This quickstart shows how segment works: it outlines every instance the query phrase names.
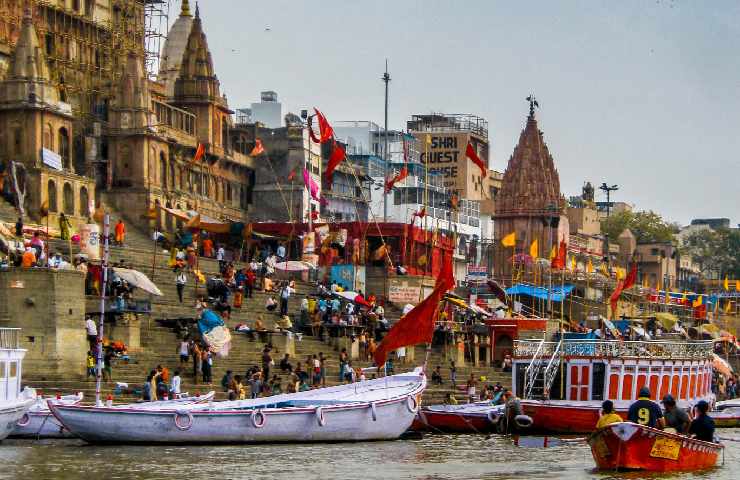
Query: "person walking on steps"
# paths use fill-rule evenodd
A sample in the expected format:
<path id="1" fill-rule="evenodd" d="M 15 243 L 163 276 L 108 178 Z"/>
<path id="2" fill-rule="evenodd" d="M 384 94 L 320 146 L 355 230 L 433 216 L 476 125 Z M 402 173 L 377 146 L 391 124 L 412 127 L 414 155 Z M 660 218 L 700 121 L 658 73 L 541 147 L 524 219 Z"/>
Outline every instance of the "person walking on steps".
<path id="1" fill-rule="evenodd" d="M 183 303 L 183 295 L 185 287 L 187 283 L 187 277 L 183 269 L 178 269 L 176 275 L 175 279 L 178 297 L 181 304 Z"/>

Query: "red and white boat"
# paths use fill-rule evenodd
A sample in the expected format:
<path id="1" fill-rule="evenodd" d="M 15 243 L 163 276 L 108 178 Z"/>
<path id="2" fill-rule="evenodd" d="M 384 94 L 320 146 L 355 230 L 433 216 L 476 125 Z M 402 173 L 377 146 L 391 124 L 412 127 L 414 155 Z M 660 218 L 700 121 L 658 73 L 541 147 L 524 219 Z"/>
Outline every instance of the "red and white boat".
<path id="1" fill-rule="evenodd" d="M 640 470 L 660 472 L 704 470 L 715 466 L 719 455 L 723 447 L 721 444 L 702 441 L 629 422 L 622 422 L 609 425 L 593 433 L 588 440 L 594 460 L 599 470 Z"/>
<path id="2" fill-rule="evenodd" d="M 652 399 L 658 401 L 669 393 L 676 399 L 678 407 L 688 410 L 699 400 L 706 400 L 711 404 L 714 399 L 711 389 L 713 347 L 711 341 L 662 340 L 654 341 L 609 341 L 594 339 L 566 339 L 561 341 L 531 340 L 518 340 L 514 342 L 513 376 L 512 384 L 515 394 L 520 397 L 523 413 L 533 419 L 530 431 L 562 433 L 589 433 L 594 430 L 600 414 L 601 403 L 608 399 L 613 401 L 616 412 L 625 418 L 630 405 L 637 399 L 638 393 L 643 386 L 649 387 Z"/>
<path id="3" fill-rule="evenodd" d="M 495 405 L 488 401 L 459 405 L 434 405 L 421 408 L 410 429 L 417 431 L 423 431 L 453 433 L 490 433 L 495 431 L 498 421 L 504 410 L 504 405 Z"/>

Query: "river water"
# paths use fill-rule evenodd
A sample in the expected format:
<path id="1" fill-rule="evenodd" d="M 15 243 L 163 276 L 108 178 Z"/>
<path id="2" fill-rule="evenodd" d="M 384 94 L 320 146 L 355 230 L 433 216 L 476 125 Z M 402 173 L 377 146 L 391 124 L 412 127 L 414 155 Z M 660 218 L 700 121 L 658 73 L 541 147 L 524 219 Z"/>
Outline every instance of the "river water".
<path id="1" fill-rule="evenodd" d="M 543 449 L 516 447 L 508 438 L 467 435 L 426 435 L 420 440 L 339 444 L 296 444 L 229 446 L 90 446 L 76 440 L 38 441 L 7 440 L 0 444 L 0 479 L 73 479 L 77 480 L 160 479 L 178 478 L 185 480 L 201 479 L 300 480 L 360 479 L 365 480 L 413 479 L 434 480 L 543 479 L 563 478 L 578 479 L 646 478 L 645 474 L 604 474 L 594 472 L 590 450 L 585 443 L 571 444 Z M 740 442 L 726 442 L 724 465 L 699 474 L 663 475 L 649 475 L 648 478 L 712 479 L 740 479 Z M 723 437 L 740 439 L 740 429 L 718 431 Z"/>

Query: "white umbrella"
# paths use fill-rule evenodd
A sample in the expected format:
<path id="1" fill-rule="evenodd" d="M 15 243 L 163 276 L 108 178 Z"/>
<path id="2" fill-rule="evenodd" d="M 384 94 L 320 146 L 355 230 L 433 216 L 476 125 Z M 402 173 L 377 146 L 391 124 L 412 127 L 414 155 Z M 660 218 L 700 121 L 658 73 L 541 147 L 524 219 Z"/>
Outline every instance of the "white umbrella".
<path id="1" fill-rule="evenodd" d="M 154 295 L 161 296 L 163 295 L 159 288 L 143 273 L 136 270 L 117 267 L 113 269 L 118 276 L 130 284 L 145 291 Z"/>
<path id="2" fill-rule="evenodd" d="M 340 292 L 336 292 L 337 294 L 338 295 L 352 301 L 357 297 L 358 293 L 353 291 L 344 291 Z"/>
<path id="3" fill-rule="evenodd" d="M 312 264 L 308 262 L 291 260 L 289 261 L 276 262 L 274 266 L 275 270 L 290 271 L 306 271 L 315 267 Z"/>

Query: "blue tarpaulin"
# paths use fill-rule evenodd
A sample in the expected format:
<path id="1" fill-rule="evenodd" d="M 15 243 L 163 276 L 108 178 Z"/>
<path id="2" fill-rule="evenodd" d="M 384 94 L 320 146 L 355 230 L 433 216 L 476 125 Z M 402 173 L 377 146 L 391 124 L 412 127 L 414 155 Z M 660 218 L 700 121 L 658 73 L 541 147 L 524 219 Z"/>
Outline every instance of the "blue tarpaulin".
<path id="1" fill-rule="evenodd" d="M 553 301 L 558 302 L 562 301 L 564 297 L 570 294 L 575 286 L 567 284 L 562 287 L 558 286 L 551 289 L 548 296 L 548 289 L 544 287 L 537 287 L 529 285 L 518 284 L 510 288 L 506 289 L 506 294 L 510 296 L 519 295 L 519 296 L 524 295 L 546 300 L 549 298 Z"/>
<path id="2" fill-rule="evenodd" d="M 205 309 L 202 313 L 201 318 L 198 322 L 198 326 L 201 334 L 205 334 L 209 332 L 214 328 L 218 326 L 223 326 L 224 323 L 220 316 L 211 310 Z"/>

